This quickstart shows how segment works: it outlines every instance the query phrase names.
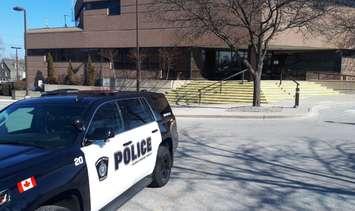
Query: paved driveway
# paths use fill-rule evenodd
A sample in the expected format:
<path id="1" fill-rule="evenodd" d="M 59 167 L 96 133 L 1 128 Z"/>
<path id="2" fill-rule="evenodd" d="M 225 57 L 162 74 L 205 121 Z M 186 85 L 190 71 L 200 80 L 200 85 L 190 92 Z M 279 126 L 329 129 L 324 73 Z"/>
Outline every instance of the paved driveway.
<path id="1" fill-rule="evenodd" d="M 202 119 L 179 119 L 181 140 L 171 181 L 167 186 L 161 189 L 146 189 L 138 194 L 124 206 L 121 210 L 179 210 L 183 211 L 192 210 L 354 210 L 355 203 L 355 104 L 348 104 L 323 110 L 320 116 L 311 119 L 297 120 L 264 120 Z"/>
<path id="2" fill-rule="evenodd" d="M 171 181 L 166 187 L 159 189 L 146 188 L 123 206 L 121 210 L 179 210 L 183 211 L 196 210 L 354 210 L 355 204 L 355 103 L 335 105 L 322 111 L 319 117 L 300 120 L 264 120 L 202 119 L 179 119 L 180 136 L 181 140 Z M 0 106 L 7 103 L 0 102 Z"/>

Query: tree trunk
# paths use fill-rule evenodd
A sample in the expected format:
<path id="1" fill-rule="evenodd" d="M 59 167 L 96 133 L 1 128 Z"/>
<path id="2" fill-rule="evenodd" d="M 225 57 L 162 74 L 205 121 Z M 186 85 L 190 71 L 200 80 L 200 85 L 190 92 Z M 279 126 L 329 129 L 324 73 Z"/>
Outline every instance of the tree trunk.
<path id="1" fill-rule="evenodd" d="M 257 58 L 257 54 L 256 50 L 254 46 L 250 45 L 248 51 L 248 58 L 250 63 L 253 68 L 254 72 L 255 73 L 250 75 L 252 75 L 253 83 L 254 83 L 253 98 L 253 106 L 256 107 L 260 107 L 261 105 L 261 70 L 258 69 L 260 68 L 258 65 Z"/>
<path id="2" fill-rule="evenodd" d="M 254 84 L 253 95 L 253 106 L 256 107 L 260 107 L 261 105 L 261 78 L 258 73 L 253 79 Z"/>

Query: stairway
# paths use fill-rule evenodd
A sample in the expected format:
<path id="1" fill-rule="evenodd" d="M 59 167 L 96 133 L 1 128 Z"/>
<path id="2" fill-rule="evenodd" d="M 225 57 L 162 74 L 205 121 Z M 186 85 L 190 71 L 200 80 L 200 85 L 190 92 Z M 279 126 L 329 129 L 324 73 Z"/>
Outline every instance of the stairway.
<path id="1" fill-rule="evenodd" d="M 261 87 L 262 91 L 264 94 L 265 98 L 268 103 L 272 103 L 277 102 L 284 101 L 292 99 L 292 96 L 285 92 L 283 92 L 279 85 L 279 81 L 271 80 L 262 80 L 261 83 Z M 295 89 L 295 86 L 294 87 Z"/>
<path id="2" fill-rule="evenodd" d="M 220 94 L 220 86 L 221 85 L 217 84 L 207 89 L 203 94 L 201 100 L 201 104 L 227 104 L 244 103 L 251 104 L 253 97 L 253 83 L 247 82 L 243 84 L 239 81 L 228 81 L 223 84 L 222 92 Z M 170 103 L 175 104 L 194 104 L 198 103 L 199 99 L 199 94 L 198 90 L 204 87 L 214 84 L 217 81 L 200 80 L 202 81 L 193 81 L 190 83 L 169 92 L 166 95 Z M 262 103 L 267 103 L 262 91 L 261 96 Z"/>
<path id="3" fill-rule="evenodd" d="M 251 104 L 253 95 L 253 82 L 246 82 L 243 84 L 239 81 L 228 81 L 223 84 L 222 94 L 220 91 L 220 87 L 218 83 L 204 91 L 201 100 L 201 104 L 240 104 L 242 103 Z M 292 101 L 294 100 L 296 85 L 293 81 L 283 81 L 281 86 L 278 81 L 264 80 L 261 83 L 261 97 L 262 103 L 274 103 L 282 101 Z M 199 100 L 199 94 L 198 90 L 204 87 L 214 84 L 216 81 L 199 80 L 201 81 L 194 81 L 176 89 L 169 91 L 166 95 L 171 104 L 196 104 Z M 315 82 L 304 81 L 300 81 L 300 96 L 302 99 L 314 96 L 326 96 L 339 95 L 342 93 L 339 92 L 321 85 Z"/>
<path id="4" fill-rule="evenodd" d="M 319 84 L 315 82 L 305 81 L 299 81 L 300 85 L 299 87 L 300 89 L 300 97 L 304 99 L 305 98 L 307 98 L 315 96 L 328 96 L 341 95 L 341 93 L 330 88 L 328 88 Z M 294 98 L 295 94 L 296 84 L 292 81 L 283 81 L 280 87 L 279 85 L 278 85 L 282 92 L 287 95 L 291 98 Z M 278 84 L 280 83 L 278 82 L 274 82 Z"/>

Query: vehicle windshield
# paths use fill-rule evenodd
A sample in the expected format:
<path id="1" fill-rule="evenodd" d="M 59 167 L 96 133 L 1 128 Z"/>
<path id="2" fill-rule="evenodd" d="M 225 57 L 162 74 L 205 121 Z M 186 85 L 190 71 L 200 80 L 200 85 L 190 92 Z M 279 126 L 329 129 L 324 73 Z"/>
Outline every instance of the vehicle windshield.
<path id="1" fill-rule="evenodd" d="M 0 114 L 0 144 L 28 145 L 33 146 L 47 148 L 63 147 L 72 144 L 76 139 L 78 132 L 73 125 L 73 122 L 78 119 L 81 119 L 84 109 L 82 105 L 45 104 L 32 105 L 16 104 L 2 111 Z"/>

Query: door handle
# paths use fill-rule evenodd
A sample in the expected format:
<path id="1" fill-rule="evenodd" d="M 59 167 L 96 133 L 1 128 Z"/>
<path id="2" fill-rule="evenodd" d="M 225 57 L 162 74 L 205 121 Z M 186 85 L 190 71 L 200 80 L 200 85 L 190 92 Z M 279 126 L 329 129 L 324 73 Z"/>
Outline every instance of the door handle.
<path id="1" fill-rule="evenodd" d="M 124 147 L 128 146 L 132 144 L 132 141 L 130 141 L 128 142 L 123 144 Z"/>
<path id="2" fill-rule="evenodd" d="M 151 132 L 154 133 L 158 132 L 158 129 L 156 129 Z"/>

